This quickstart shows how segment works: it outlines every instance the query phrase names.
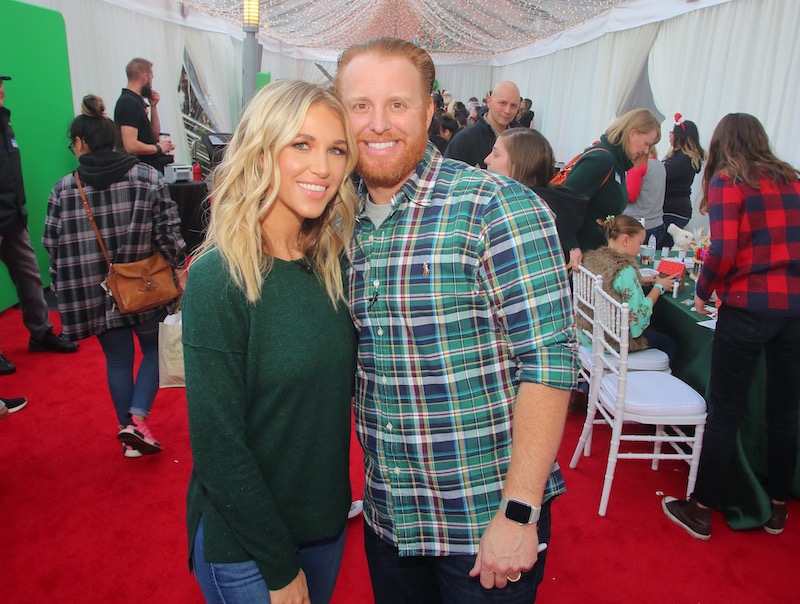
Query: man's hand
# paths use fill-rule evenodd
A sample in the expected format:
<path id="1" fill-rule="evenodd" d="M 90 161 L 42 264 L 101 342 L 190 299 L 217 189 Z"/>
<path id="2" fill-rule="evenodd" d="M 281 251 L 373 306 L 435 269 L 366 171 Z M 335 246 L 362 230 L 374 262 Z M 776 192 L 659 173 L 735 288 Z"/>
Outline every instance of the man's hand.
<path id="1" fill-rule="evenodd" d="M 160 100 L 160 96 L 155 90 L 151 90 L 151 94 L 149 98 L 151 108 L 155 108 L 155 107 L 158 103 Z"/>
<path id="2" fill-rule="evenodd" d="M 295 579 L 283 588 L 278 590 L 270 590 L 269 594 L 271 604 L 310 604 L 310 601 L 305 574 L 301 568 Z"/>
<path id="3" fill-rule="evenodd" d="M 521 526 L 498 513 L 490 522 L 482 535 L 474 567 L 470 572 L 471 577 L 480 576 L 481 585 L 486 589 L 506 587 L 510 578 L 516 581 L 521 574 L 530 570 L 534 565 L 538 557 L 538 537 L 536 524 Z"/>
<path id="4" fill-rule="evenodd" d="M 9 415 L 9 411 L 7 407 L 3 406 L 0 410 L 0 419 L 4 419 L 5 418 Z"/>

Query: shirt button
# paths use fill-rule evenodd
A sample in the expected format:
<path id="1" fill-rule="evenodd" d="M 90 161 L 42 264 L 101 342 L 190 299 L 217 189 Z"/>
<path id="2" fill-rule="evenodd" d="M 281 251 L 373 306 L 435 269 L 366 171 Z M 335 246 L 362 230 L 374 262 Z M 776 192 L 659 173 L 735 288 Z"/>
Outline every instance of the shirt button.
<path id="1" fill-rule="evenodd" d="M 381 336 L 385 333 L 384 332 L 382 328 L 378 328 L 377 330 L 377 334 L 380 336 Z"/>
<path id="2" fill-rule="evenodd" d="M 373 234 L 371 234 L 368 236 L 368 240 L 371 242 L 375 240 L 373 239 L 375 239 Z"/>
<path id="3" fill-rule="evenodd" d="M 384 385 L 388 384 L 388 379 L 386 376 L 382 376 L 381 379 L 381 383 Z"/>
<path id="4" fill-rule="evenodd" d="M 401 472 L 402 471 L 398 468 L 394 468 L 393 472 L 395 476 L 400 476 Z"/>
<path id="5" fill-rule="evenodd" d="M 380 281 L 377 279 L 376 278 L 373 282 L 373 284 L 375 287 L 379 287 L 380 285 Z"/>
<path id="6" fill-rule="evenodd" d="M 393 428 L 393 424 L 390 422 L 389 421 L 386 425 L 386 429 L 391 432 Z"/>

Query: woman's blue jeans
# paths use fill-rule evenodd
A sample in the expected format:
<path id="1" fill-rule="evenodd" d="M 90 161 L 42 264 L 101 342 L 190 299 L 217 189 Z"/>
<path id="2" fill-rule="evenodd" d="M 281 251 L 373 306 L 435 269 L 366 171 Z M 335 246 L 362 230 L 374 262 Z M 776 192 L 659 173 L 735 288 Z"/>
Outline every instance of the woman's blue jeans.
<path id="1" fill-rule="evenodd" d="M 207 604 L 248 604 L 255 603 L 266 604 L 270 602 L 269 589 L 255 562 L 251 561 L 236 563 L 210 563 L 205 560 L 203 522 L 201 518 L 195 537 L 192 556 L 194 573 Z M 311 604 L 326 604 L 330 601 L 337 579 L 344 549 L 346 528 L 340 535 L 332 539 L 301 545 L 295 553 L 306 578 Z"/>
<path id="2" fill-rule="evenodd" d="M 112 329 L 101 334 L 98 338 L 106 358 L 107 378 L 110 392 L 120 425 L 124 426 L 130 423 L 129 415 L 148 416 L 158 389 L 159 376 L 158 355 L 158 325 L 164 316 L 158 315 L 152 319 L 129 327 Z M 134 347 L 133 336 L 136 333 L 143 356 L 134 382 Z"/>

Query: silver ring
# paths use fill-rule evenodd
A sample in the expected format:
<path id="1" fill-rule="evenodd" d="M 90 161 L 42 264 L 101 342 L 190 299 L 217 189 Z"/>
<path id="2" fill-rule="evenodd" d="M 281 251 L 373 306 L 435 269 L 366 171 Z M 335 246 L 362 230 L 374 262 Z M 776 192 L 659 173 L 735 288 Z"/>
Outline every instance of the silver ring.
<path id="1" fill-rule="evenodd" d="M 522 576 L 522 572 L 520 571 L 516 577 L 514 578 L 507 576 L 507 580 L 510 582 L 514 583 L 519 582 Z"/>

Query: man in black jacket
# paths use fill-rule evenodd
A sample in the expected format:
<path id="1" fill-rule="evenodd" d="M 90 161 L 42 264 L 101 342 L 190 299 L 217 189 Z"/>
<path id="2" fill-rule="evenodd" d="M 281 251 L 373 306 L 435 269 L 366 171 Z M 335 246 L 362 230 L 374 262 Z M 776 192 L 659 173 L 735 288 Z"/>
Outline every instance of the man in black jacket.
<path id="1" fill-rule="evenodd" d="M 519 89 L 513 82 L 504 81 L 497 84 L 487 100 L 488 112 L 473 125 L 459 131 L 452 139 L 446 149 L 445 157 L 461 160 L 471 166 L 486 168 L 484 160 L 493 147 L 497 136 L 508 127 L 515 120 L 520 104 L 520 94 Z"/>
<path id="2" fill-rule="evenodd" d="M 44 298 L 42 281 L 27 227 L 27 216 L 19 147 L 10 120 L 11 112 L 4 106 L 5 98 L 4 82 L 10 80 L 10 76 L 0 75 L 0 259 L 6 266 L 16 289 L 22 312 L 23 321 L 31 335 L 29 346 L 31 352 L 53 351 L 58 352 L 75 352 L 79 345 L 54 334 L 52 324 L 49 320 L 47 303 Z M 0 353 L 0 374 L 9 374 L 15 371 L 16 367 Z"/>

